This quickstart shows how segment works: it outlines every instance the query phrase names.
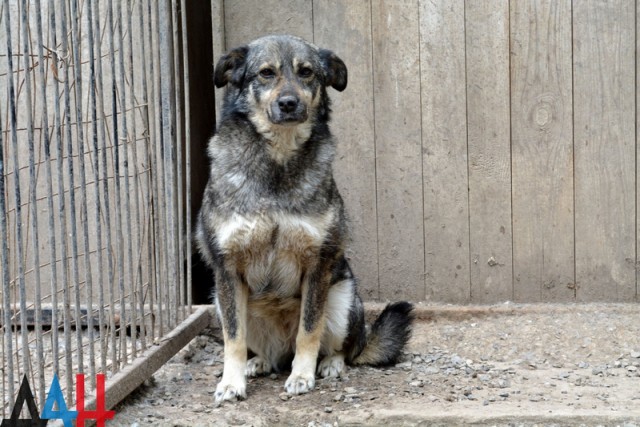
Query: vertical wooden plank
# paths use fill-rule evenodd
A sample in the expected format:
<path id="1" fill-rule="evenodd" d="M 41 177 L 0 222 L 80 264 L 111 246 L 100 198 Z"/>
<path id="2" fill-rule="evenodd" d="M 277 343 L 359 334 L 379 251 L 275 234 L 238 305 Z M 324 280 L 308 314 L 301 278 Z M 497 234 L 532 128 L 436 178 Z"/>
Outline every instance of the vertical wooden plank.
<path id="1" fill-rule="evenodd" d="M 212 41 L 213 63 L 210 72 L 211 77 L 213 74 L 213 69 L 219 58 L 226 52 L 225 37 L 224 0 L 211 0 L 211 18 L 212 30 L 211 28 Z M 223 90 L 216 90 L 214 102 L 215 108 L 215 122 L 217 123 L 221 116 L 223 94 Z"/>
<path id="2" fill-rule="evenodd" d="M 633 0 L 617 0 L 608 2 L 573 2 L 574 62 L 575 204 L 576 272 L 578 301 L 632 301 L 635 296 L 636 225 L 635 152 L 635 6 Z"/>
<path id="3" fill-rule="evenodd" d="M 420 3 L 420 49 L 422 92 L 422 131 L 424 190 L 424 214 L 426 285 L 426 300 L 450 303 L 466 303 L 470 301 L 468 195 L 466 103 L 464 0 L 439 0 Z"/>
<path id="4" fill-rule="evenodd" d="M 224 1 L 226 49 L 231 49 L 251 41 L 256 38 L 269 34 L 289 34 L 301 37 L 309 41 L 313 41 L 312 6 L 312 0 L 263 0 L 259 1 Z"/>
<path id="5" fill-rule="evenodd" d="M 371 7 L 369 1 L 314 0 L 314 44 L 332 50 L 346 62 L 349 76 L 347 89 L 341 94 L 329 89 L 332 100 L 332 131 L 338 142 L 338 152 L 334 169 L 334 174 L 347 208 L 352 236 L 352 244 L 347 253 L 354 271 L 359 280 L 359 289 L 363 298 L 369 300 L 379 298 L 378 279 L 375 157 L 373 107 L 373 78 L 371 24 Z"/>
<path id="6" fill-rule="evenodd" d="M 474 303 L 489 303 L 512 299 L 512 252 L 510 142 L 509 67 L 509 5 L 507 0 L 471 0 L 465 2 L 466 12 L 467 109 L 469 169 L 469 208 L 471 271 L 471 297 Z"/>
<path id="7" fill-rule="evenodd" d="M 375 134 L 376 144 L 377 201 L 380 298 L 387 299 L 407 298 L 417 300 L 424 300 L 424 239 L 422 213 L 423 209 L 420 83 L 418 2 L 414 0 L 397 1 L 373 0 L 372 5 Z"/>
<path id="8" fill-rule="evenodd" d="M 575 295 L 574 260 L 572 84 L 571 0 L 527 0 L 511 2 L 511 113 L 512 135 L 512 185 L 514 296 L 515 301 L 537 302 L 544 301 L 549 302 L 572 301 Z"/>
<path id="9" fill-rule="evenodd" d="M 638 233 L 638 228 L 640 224 L 640 187 L 638 184 L 638 177 L 640 177 L 640 142 L 638 138 L 638 123 L 640 123 L 639 111 L 637 107 L 640 101 L 640 91 L 637 83 L 640 76 L 638 69 L 638 59 L 637 54 L 640 50 L 640 29 L 638 24 L 640 17 L 640 0 L 636 0 L 636 55 L 636 85 L 635 89 L 636 93 L 636 132 L 635 136 L 636 152 L 636 207 L 636 257 L 635 261 L 636 269 L 636 278 L 635 301 L 640 303 L 640 273 L 639 269 L 640 263 L 640 255 L 637 250 L 638 246 L 640 243 L 640 237 Z"/>

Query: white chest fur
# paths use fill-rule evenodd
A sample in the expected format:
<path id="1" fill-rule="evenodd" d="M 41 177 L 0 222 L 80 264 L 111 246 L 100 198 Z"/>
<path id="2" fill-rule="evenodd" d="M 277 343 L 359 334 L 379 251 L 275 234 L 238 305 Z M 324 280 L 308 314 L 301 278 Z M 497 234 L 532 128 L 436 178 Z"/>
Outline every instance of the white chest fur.
<path id="1" fill-rule="evenodd" d="M 283 297 L 289 297 L 298 294 L 303 273 L 314 267 L 321 247 L 334 218 L 334 212 L 330 210 L 323 214 L 314 216 L 297 215 L 286 213 L 253 214 L 247 216 L 235 214 L 230 218 L 221 222 L 216 232 L 218 243 L 225 257 L 225 263 L 245 279 L 253 292 L 269 291 Z"/>

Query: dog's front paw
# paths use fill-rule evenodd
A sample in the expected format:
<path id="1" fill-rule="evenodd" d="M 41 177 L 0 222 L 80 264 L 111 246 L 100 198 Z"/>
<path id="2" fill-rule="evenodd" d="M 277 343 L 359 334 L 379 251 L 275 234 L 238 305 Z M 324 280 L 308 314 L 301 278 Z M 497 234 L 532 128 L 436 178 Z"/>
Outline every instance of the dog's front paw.
<path id="1" fill-rule="evenodd" d="M 271 364 L 259 356 L 256 356 L 247 361 L 246 369 L 245 372 L 248 377 L 255 377 L 261 375 L 267 374 L 271 372 Z"/>
<path id="2" fill-rule="evenodd" d="M 294 395 L 303 394 L 313 390 L 315 383 L 315 377 L 313 374 L 309 375 L 310 374 L 297 373 L 293 372 L 286 381 L 285 385 L 285 389 L 288 394 Z"/>
<path id="3" fill-rule="evenodd" d="M 246 398 L 246 381 L 236 381 L 235 383 L 227 380 L 226 382 L 224 378 L 217 386 L 216 391 L 214 395 L 216 404 L 219 406 L 225 401 L 229 401 L 242 400 Z"/>
<path id="4" fill-rule="evenodd" d="M 344 371 L 345 367 L 344 359 L 344 355 L 340 354 L 334 354 L 336 355 L 328 356 L 324 357 L 320 363 L 319 363 L 317 371 L 320 376 L 324 378 L 334 378 L 341 377 Z"/>

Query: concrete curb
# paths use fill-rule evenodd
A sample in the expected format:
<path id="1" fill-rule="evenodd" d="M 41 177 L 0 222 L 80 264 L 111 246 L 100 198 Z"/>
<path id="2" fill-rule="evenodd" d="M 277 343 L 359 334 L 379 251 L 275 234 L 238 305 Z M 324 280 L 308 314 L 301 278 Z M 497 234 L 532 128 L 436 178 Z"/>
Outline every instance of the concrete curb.
<path id="1" fill-rule="evenodd" d="M 411 411 L 380 409 L 370 413 L 369 418 L 373 424 L 368 424 L 361 414 L 341 417 L 339 425 L 369 425 L 436 426 L 582 426 L 633 426 L 640 425 L 640 411 L 632 414 L 611 414 L 599 411 L 591 411 L 582 414 L 562 413 L 549 414 L 545 413 L 523 415 L 522 413 L 501 413 L 488 416 L 484 415 L 478 415 L 476 411 L 468 410 L 464 411 L 456 410 L 455 415 L 451 413 L 433 413 L 426 407 Z"/>
<path id="2" fill-rule="evenodd" d="M 513 316 L 525 314 L 545 314 L 579 312 L 613 312 L 629 314 L 640 314 L 640 303 L 620 303 L 616 304 L 606 303 L 594 303 L 582 304 L 578 303 L 564 304 L 520 304 L 508 302 L 503 304 L 491 305 L 460 306 L 456 305 L 430 305 L 422 303 L 415 304 L 414 314 L 417 320 L 430 322 L 440 320 L 461 321 L 476 318 L 507 316 Z M 387 303 L 368 302 L 364 304 L 367 321 L 374 319 L 385 307 Z"/>

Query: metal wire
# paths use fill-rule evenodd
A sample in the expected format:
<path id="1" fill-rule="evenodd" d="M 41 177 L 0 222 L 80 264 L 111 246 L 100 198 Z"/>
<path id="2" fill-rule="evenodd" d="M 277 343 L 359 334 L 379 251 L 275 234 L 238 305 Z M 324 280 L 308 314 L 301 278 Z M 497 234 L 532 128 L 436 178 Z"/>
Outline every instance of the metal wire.
<path id="1" fill-rule="evenodd" d="M 2 122 L 0 119 L 0 216 L 0 233 L 2 234 L 1 245 L 1 252 L 3 292 L 2 297 L 4 338 L 2 347 L 3 353 L 2 359 L 6 365 L 6 375 L 3 375 L 2 387 L 4 396 L 14 396 L 14 374 L 13 355 L 12 332 L 11 328 L 12 318 L 11 314 L 10 285 L 11 280 L 8 266 L 9 266 L 8 236 L 6 214 L 5 188 L 4 147 L 4 141 L 2 127 Z M 8 402 L 5 400 L 3 406 Z"/>
<path id="2" fill-rule="evenodd" d="M 71 93 L 69 65 L 69 61 L 65 59 L 63 63 L 64 77 L 63 87 L 64 101 L 64 114 L 63 118 L 64 128 L 64 138 L 67 149 L 67 168 L 69 184 L 68 188 L 69 198 L 68 210 L 69 214 L 68 218 L 61 208 L 61 221 L 66 224 L 68 220 L 70 229 L 71 265 L 72 281 L 64 280 L 64 312 L 65 358 L 66 364 L 65 368 L 67 388 L 67 400 L 73 400 L 73 358 L 71 336 L 71 313 L 72 309 L 71 296 L 76 295 L 76 309 L 79 310 L 79 281 L 77 235 L 75 188 L 75 178 L 73 156 L 74 141 L 72 132 L 71 103 Z M 61 39 L 61 49 L 63 57 L 70 58 L 67 34 L 67 8 L 65 3 L 60 15 Z M 82 349 L 82 338 L 79 328 L 76 328 L 76 338 L 77 348 Z M 67 235 L 65 225 L 62 241 L 64 248 Z M 62 145 L 61 143 L 59 165 L 63 164 Z M 82 362 L 82 353 L 80 349 L 77 354 L 80 362 Z M 63 167 L 59 168 L 59 176 L 63 176 Z M 64 190 L 59 193 L 64 195 Z"/>
<path id="3" fill-rule="evenodd" d="M 32 73 L 25 73 L 24 78 L 26 92 L 25 107 L 27 118 L 27 138 L 29 157 L 29 167 L 30 221 L 30 225 L 33 256 L 33 265 L 35 284 L 35 315 L 36 341 L 36 366 L 42 366 L 44 353 L 42 332 L 41 299 L 42 301 L 39 248 L 38 211 L 36 207 L 36 181 L 34 135 L 34 127 L 32 97 Z M 28 34 L 27 17 L 27 0 L 22 0 L 21 5 L 22 49 L 22 56 L 24 63 L 24 71 L 31 68 L 30 38 Z M 38 391 L 40 400 L 44 399 L 44 374 L 43 370 L 38 370 Z"/>
<path id="4" fill-rule="evenodd" d="M 47 92 L 47 86 L 45 82 L 45 67 L 41 66 L 38 69 L 38 80 L 37 85 L 40 91 L 42 126 L 44 130 L 42 133 L 44 141 L 45 169 L 45 183 L 47 194 L 48 226 L 50 231 L 55 229 L 54 215 L 53 192 L 52 180 L 51 153 L 49 130 Z M 50 258 L 51 278 L 50 282 L 52 301 L 52 306 L 57 308 L 57 288 L 56 284 L 57 270 L 56 244 L 55 233 L 50 232 L 48 235 L 48 247 Z M 44 56 L 42 22 L 41 13 L 36 14 L 36 25 L 38 56 L 38 64 L 44 64 Z M 51 329 L 52 347 L 55 353 L 52 360 L 54 373 L 59 371 L 57 352 L 59 345 L 58 332 L 58 328 L 54 326 Z M 52 310 L 51 325 L 58 325 L 57 310 Z M 36 10 L 42 10 L 41 4 L 40 0 L 36 0 L 35 3 Z M 37 313 L 41 307 L 36 306 Z M 43 363 L 38 366 L 44 366 Z"/>
<path id="5" fill-rule="evenodd" d="M 17 270 L 17 275 L 19 286 L 19 301 L 22 353 L 22 368 L 24 373 L 28 376 L 30 375 L 29 369 L 30 365 L 29 360 L 29 352 L 24 350 L 28 348 L 27 323 L 25 314 L 26 312 L 26 289 L 23 254 L 24 250 L 23 221 L 21 203 L 21 196 L 20 173 L 15 173 L 13 177 L 14 183 L 15 211 L 15 243 Z M 13 162 L 14 170 L 18 170 L 20 162 L 18 154 L 17 123 L 17 116 L 16 95 L 14 79 L 12 32 L 10 17 L 8 0 L 4 1 L 4 14 L 7 45 L 7 83 L 9 95 L 9 110 L 11 126 L 11 136 L 13 156 Z M 3 266 L 4 269 L 9 269 L 9 264 Z M 12 358 L 14 354 L 9 354 L 7 358 Z M 0 197 L 5 197 L 3 193 Z"/>
<path id="6" fill-rule="evenodd" d="M 191 115 L 190 110 L 189 85 L 189 64 L 186 9 L 186 0 L 181 0 L 181 23 L 182 35 L 183 71 L 182 81 L 185 87 L 184 94 L 184 104 L 185 106 L 184 117 L 188 119 Z M 186 203 L 185 219 L 186 225 L 186 259 L 187 265 L 186 269 L 187 305 L 187 311 L 191 312 L 192 308 L 191 304 L 192 300 L 192 243 L 190 230 L 192 229 L 191 214 L 191 203 Z M 185 167 L 186 171 L 191 171 L 191 157 L 190 153 L 191 141 L 190 126 L 185 125 Z M 191 182 L 190 173 L 178 174 L 185 177 L 185 194 L 191 195 Z"/>
<path id="7" fill-rule="evenodd" d="M 187 31 L 184 0 L 82 1 L 2 0 L 0 18 L 0 139 L 0 261 L 1 298 L 0 339 L 2 382 L 2 418 L 10 413 L 21 379 L 26 373 L 40 409 L 54 374 L 60 378 L 67 404 L 74 404 L 76 373 L 86 372 L 92 389 L 98 372 L 111 376 L 145 352 L 191 314 L 191 238 L 189 130 L 185 120 L 189 113 Z"/>

